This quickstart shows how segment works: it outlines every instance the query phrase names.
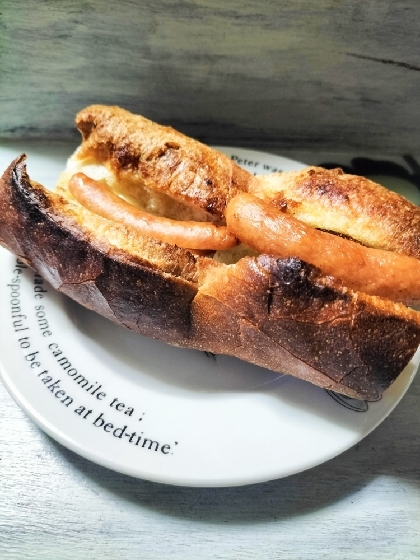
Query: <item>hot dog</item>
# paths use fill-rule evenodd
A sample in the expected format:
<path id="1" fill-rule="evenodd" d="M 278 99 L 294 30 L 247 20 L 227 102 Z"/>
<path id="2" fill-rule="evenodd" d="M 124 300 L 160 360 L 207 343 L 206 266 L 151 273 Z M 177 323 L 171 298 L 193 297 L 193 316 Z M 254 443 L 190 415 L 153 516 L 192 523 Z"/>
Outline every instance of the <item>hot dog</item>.
<path id="1" fill-rule="evenodd" d="M 325 270 L 323 260 L 314 262 L 313 251 L 300 253 L 293 247 L 280 254 L 272 249 L 271 240 L 261 247 L 259 237 L 268 240 L 270 211 L 274 209 L 274 233 L 278 236 L 279 200 L 257 185 L 260 179 L 239 168 L 225 156 L 173 130 L 115 107 L 89 106 L 75 119 L 84 139 L 81 146 L 70 159 L 54 193 L 29 179 L 24 155 L 12 162 L 0 181 L 0 242 L 44 276 L 53 286 L 85 306 L 129 329 L 179 346 L 226 354 L 303 379 L 323 387 L 357 398 L 376 398 L 397 378 L 420 344 L 420 313 L 390 299 L 418 299 L 413 286 L 406 288 L 402 297 L 391 273 L 391 290 L 385 298 L 363 283 L 356 284 L 337 269 L 337 253 L 332 270 Z M 264 224 L 247 215 L 256 200 L 241 197 L 254 192 L 271 209 L 263 208 Z M 318 255 L 325 251 L 325 234 L 310 228 L 310 237 L 319 243 Z M 147 226 L 133 227 L 134 216 L 142 223 L 145 211 Z M 237 239 L 254 246 L 254 251 L 242 244 L 229 250 Z M 216 252 L 213 259 L 199 254 L 202 250 Z M 197 231 L 207 231 L 204 246 Z M 163 228 L 166 237 L 157 236 L 155 228 Z"/>
<path id="2" fill-rule="evenodd" d="M 411 304 L 420 303 L 420 260 L 393 252 L 369 248 L 339 236 L 317 230 L 293 217 L 278 210 L 267 202 L 247 193 L 243 193 L 235 196 L 229 203 L 226 210 L 226 219 L 228 227 L 241 241 L 259 252 L 284 257 L 294 255 L 317 266 L 324 274 L 343 280 L 344 284 L 353 290 Z"/>
<path id="3" fill-rule="evenodd" d="M 398 252 L 420 260 L 420 208 L 401 196 L 364 177 L 345 174 L 341 169 L 329 170 L 312 166 L 299 171 L 293 171 L 257 176 L 247 191 L 265 200 L 282 211 L 291 215 L 313 227 L 342 234 L 370 247 Z"/>
<path id="4" fill-rule="evenodd" d="M 185 248 L 201 250 L 223 250 L 231 248 L 238 244 L 238 240 L 225 227 L 206 222 L 178 221 L 166 218 L 158 217 L 143 211 L 114 194 L 111 190 L 99 182 L 92 179 L 80 172 L 71 177 L 69 184 L 69 191 L 83 206 L 105 218 L 124 224 L 131 229 L 164 242 L 169 243 Z"/>

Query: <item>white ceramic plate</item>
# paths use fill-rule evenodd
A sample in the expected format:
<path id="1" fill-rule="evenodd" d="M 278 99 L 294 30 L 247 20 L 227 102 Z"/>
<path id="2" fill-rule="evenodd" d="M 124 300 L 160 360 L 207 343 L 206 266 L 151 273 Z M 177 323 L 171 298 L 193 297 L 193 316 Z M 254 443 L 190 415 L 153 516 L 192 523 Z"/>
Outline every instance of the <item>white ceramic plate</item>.
<path id="1" fill-rule="evenodd" d="M 65 446 L 99 464 L 130 475 L 164 483 L 193 486 L 223 486 L 253 483 L 286 476 L 322 463 L 354 445 L 380 423 L 396 405 L 409 386 L 420 361 L 419 352 L 379 402 L 370 403 L 344 398 L 290 377 L 277 374 L 225 356 L 209 356 L 201 352 L 176 348 L 132 333 L 79 306 L 37 278 L 30 269 L 21 267 L 14 256 L 0 249 L 0 362 L 3 381 L 18 403 L 43 430 Z M 240 164 L 256 173 L 278 169 L 298 169 L 301 164 L 283 158 L 246 150 L 222 148 Z M 33 179 L 52 185 L 55 179 L 50 169 L 58 170 L 65 165 L 59 158 L 48 164 L 48 158 L 35 155 L 28 159 L 28 170 Z"/>

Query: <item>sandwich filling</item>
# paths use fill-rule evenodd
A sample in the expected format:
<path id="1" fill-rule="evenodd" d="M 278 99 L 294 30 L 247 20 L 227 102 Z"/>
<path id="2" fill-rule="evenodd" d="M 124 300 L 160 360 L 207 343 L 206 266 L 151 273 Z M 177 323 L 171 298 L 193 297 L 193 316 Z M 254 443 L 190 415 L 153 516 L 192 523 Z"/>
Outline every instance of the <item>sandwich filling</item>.
<path id="1" fill-rule="evenodd" d="M 216 217 L 200 208 L 162 192 L 156 191 L 141 181 L 122 180 L 105 164 L 79 158 L 77 151 L 69 161 L 68 167 L 60 182 L 58 190 L 67 197 L 72 197 L 88 210 L 114 222 L 121 223 L 134 232 L 151 237 L 161 242 L 187 249 L 194 255 L 211 257 L 219 263 L 234 264 L 244 257 L 262 254 L 270 254 L 280 258 L 296 257 L 314 265 L 325 275 L 333 277 L 350 289 L 408 304 L 420 303 L 420 287 L 417 280 L 420 275 L 420 260 L 392 251 L 366 247 L 358 243 L 331 233 L 320 231 L 276 207 L 271 200 L 263 201 L 264 189 L 259 195 L 254 186 L 254 194 L 244 193 L 236 194 L 228 201 L 224 216 Z"/>

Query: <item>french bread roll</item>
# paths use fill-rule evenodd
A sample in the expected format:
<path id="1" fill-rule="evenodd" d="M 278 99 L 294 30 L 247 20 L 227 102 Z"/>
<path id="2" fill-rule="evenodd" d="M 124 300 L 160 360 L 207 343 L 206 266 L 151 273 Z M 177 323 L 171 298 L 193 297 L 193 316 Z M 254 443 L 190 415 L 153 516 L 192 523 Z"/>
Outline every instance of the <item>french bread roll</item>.
<path id="1" fill-rule="evenodd" d="M 226 206 L 238 192 L 252 192 L 262 196 L 254 177 L 234 164 L 229 158 L 181 134 L 114 107 L 93 106 L 82 111 L 76 119 L 83 136 L 82 145 L 70 159 L 54 193 L 29 178 L 23 155 L 10 164 L 0 182 L 0 243 L 26 262 L 56 288 L 86 307 L 131 330 L 178 346 L 233 356 L 307 381 L 354 398 L 375 399 L 392 384 L 413 356 L 420 343 L 420 318 L 417 312 L 399 303 L 348 289 L 341 280 L 325 275 L 317 268 L 293 255 L 283 258 L 268 254 L 258 254 L 244 246 L 205 255 L 134 231 L 125 224 L 100 216 L 77 202 L 68 187 L 71 176 L 81 172 L 101 182 L 127 201 L 148 212 L 178 220 L 209 221 L 223 226 Z"/>

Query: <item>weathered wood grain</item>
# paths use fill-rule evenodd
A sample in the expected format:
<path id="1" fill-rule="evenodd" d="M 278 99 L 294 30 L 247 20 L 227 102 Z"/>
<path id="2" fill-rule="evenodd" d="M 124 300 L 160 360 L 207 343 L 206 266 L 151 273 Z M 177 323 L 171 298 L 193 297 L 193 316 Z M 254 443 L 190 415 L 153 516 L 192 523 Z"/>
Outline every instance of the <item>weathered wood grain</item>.
<path id="1" fill-rule="evenodd" d="M 394 2 L 390 0 L 298 0 L 255 2 L 248 0 L 143 1 L 123 0 L 115 4 L 100 0 L 69 1 L 35 0 L 27 2 L 0 0 L 0 137 L 68 137 L 74 135 L 73 120 L 75 112 L 91 102 L 118 104 L 162 123 L 169 123 L 194 136 L 209 142 L 266 148 L 278 152 L 294 149 L 377 152 L 390 154 L 420 151 L 420 35 L 418 31 L 420 3 L 413 0 Z"/>

